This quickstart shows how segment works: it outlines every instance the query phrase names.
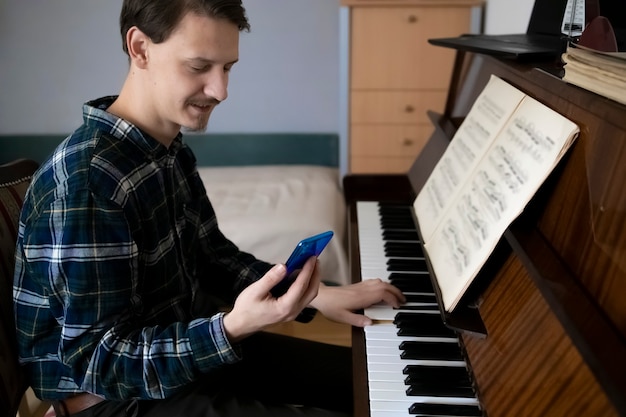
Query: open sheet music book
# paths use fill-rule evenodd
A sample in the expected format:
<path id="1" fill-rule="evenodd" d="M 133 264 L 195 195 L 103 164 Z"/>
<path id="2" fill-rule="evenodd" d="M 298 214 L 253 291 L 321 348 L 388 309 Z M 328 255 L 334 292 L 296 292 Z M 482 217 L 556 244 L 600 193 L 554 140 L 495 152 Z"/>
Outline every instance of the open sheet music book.
<path id="1" fill-rule="evenodd" d="M 426 249 L 440 289 L 445 310 L 449 312 L 453 310 L 494 249 L 508 226 L 519 215 L 575 139 L 580 129 L 574 123 L 497 77 L 493 76 L 475 102 L 414 202 L 414 209 Z"/>

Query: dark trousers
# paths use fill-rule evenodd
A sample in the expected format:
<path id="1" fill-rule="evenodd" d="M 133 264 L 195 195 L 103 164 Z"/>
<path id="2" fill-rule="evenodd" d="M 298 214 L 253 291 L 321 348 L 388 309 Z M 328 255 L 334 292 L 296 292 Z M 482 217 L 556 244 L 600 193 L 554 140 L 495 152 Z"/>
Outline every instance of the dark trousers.
<path id="1" fill-rule="evenodd" d="M 267 333 L 260 333 L 245 340 L 242 346 L 244 360 L 236 365 L 228 366 L 219 371 L 206 376 L 172 397 L 164 400 L 145 400 L 105 401 L 74 415 L 73 417 L 229 417 L 334 416 L 352 416 L 353 395 L 352 389 L 351 354 L 349 348 Z"/>

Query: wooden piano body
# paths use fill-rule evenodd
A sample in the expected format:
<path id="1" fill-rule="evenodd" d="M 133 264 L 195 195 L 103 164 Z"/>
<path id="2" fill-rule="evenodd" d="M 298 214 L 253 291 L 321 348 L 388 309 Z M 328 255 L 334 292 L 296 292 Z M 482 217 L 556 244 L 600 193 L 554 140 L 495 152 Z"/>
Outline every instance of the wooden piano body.
<path id="1" fill-rule="evenodd" d="M 413 165 L 408 175 L 349 175 L 344 178 L 344 192 L 349 205 L 350 264 L 353 283 L 360 281 L 359 248 L 355 202 L 361 200 L 412 202 L 444 148 L 492 73 L 577 123 L 581 130 L 579 138 L 519 218 L 507 231 L 501 243 L 508 248 L 495 264 L 498 268 L 482 272 L 483 284 L 474 300 L 487 331 L 486 338 L 467 333 L 459 333 L 474 376 L 479 398 L 486 414 L 490 416 L 626 416 L 626 107 L 566 83 L 557 76 L 558 64 L 543 63 L 543 70 L 535 65 L 458 52 L 445 114 L 433 118 L 436 129 L 428 145 Z M 369 416 L 367 377 L 363 330 L 353 328 L 353 356 L 355 384 L 355 416 Z"/>

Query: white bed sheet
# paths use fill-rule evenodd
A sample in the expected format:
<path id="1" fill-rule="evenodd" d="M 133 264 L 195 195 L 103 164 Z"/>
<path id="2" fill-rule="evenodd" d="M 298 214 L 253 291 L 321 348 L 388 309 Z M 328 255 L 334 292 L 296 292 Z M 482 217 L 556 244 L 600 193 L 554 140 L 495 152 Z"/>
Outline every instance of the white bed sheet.
<path id="1" fill-rule="evenodd" d="M 198 171 L 216 212 L 219 226 L 223 233 L 242 250 L 253 254 L 258 258 L 272 263 L 285 262 L 296 244 L 303 238 L 331 229 L 335 235 L 319 258 L 322 280 L 342 285 L 349 283 L 348 266 L 346 247 L 346 206 L 339 183 L 339 174 L 337 168 L 305 165 L 290 165 L 286 166 L 271 165 L 267 166 L 221 167 L 199 167 Z"/>

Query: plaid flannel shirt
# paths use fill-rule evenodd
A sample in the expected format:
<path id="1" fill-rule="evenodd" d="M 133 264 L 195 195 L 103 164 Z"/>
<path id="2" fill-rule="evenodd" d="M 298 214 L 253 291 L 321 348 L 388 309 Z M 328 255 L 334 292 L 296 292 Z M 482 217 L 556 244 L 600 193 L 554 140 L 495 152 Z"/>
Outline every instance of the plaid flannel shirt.
<path id="1" fill-rule="evenodd" d="M 168 149 L 129 123 L 105 111 L 115 97 L 106 97 L 86 104 L 83 109 L 84 124 L 61 144 L 35 175 L 26 197 L 19 224 L 14 285 L 14 305 L 21 363 L 36 394 L 43 399 L 60 399 L 77 392 L 89 391 L 110 399 L 143 398 L 165 398 L 209 370 L 240 360 L 237 349 L 229 344 L 223 329 L 223 314 L 205 293 L 231 304 L 242 289 L 262 276 L 272 266 L 241 251 L 220 232 L 214 212 L 197 172 L 193 154 L 179 135 Z"/>

